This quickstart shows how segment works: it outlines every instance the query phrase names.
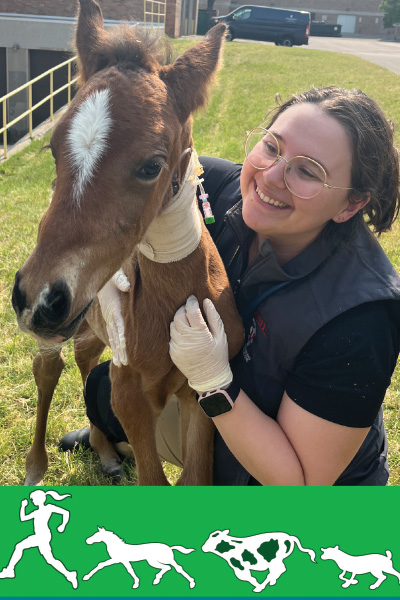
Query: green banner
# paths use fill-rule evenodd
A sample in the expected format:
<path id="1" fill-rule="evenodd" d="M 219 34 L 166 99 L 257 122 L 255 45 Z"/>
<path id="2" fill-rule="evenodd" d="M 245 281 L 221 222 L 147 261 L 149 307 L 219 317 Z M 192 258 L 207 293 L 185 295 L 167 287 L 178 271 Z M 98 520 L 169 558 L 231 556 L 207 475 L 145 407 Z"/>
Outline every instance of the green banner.
<path id="1" fill-rule="evenodd" d="M 0 597 L 66 597 L 247 598 L 259 595 L 270 598 L 400 598 L 400 528 L 398 514 L 400 488 L 306 488 L 284 487 L 209 488 L 69 487 L 48 488 L 4 487 L 1 491 Z"/>

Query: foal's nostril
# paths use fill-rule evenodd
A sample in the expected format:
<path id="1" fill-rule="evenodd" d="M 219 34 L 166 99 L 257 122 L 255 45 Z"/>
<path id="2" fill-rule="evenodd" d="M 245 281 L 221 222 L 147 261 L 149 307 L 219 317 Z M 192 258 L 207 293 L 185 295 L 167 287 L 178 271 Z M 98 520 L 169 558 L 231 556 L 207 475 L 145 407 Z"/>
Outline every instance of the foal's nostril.
<path id="1" fill-rule="evenodd" d="M 44 297 L 38 306 L 32 318 L 32 324 L 33 328 L 44 328 L 50 326 L 55 326 L 59 325 L 65 320 L 69 313 L 71 305 L 71 296 L 69 288 L 63 279 L 58 279 L 53 285 L 46 297 Z"/>
<path id="2" fill-rule="evenodd" d="M 12 295 L 12 305 L 16 314 L 21 313 L 24 309 L 26 305 L 26 297 L 25 293 L 21 291 L 20 286 L 20 280 L 21 278 L 19 270 L 15 277 L 15 282 Z"/>

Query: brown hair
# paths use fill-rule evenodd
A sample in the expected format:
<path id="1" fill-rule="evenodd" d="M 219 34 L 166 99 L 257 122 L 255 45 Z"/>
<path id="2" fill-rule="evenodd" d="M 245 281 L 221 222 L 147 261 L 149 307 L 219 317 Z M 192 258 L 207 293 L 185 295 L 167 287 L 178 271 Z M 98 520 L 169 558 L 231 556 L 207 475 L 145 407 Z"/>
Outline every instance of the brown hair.
<path id="1" fill-rule="evenodd" d="M 318 104 L 323 111 L 337 120 L 346 130 L 352 145 L 352 159 L 350 201 L 359 202 L 369 194 L 370 200 L 363 209 L 346 223 L 339 225 L 343 232 L 343 225 L 354 234 L 359 227 L 365 224 L 371 225 L 374 231 L 379 234 L 389 230 L 398 215 L 400 206 L 399 171 L 399 154 L 394 145 L 393 132 L 393 124 L 387 120 L 378 104 L 360 90 L 348 90 L 335 87 L 313 88 L 307 92 L 295 95 L 275 109 L 268 125 L 272 125 L 283 112 L 292 105 L 307 102 Z M 347 230 L 347 235 L 353 236 Z"/>

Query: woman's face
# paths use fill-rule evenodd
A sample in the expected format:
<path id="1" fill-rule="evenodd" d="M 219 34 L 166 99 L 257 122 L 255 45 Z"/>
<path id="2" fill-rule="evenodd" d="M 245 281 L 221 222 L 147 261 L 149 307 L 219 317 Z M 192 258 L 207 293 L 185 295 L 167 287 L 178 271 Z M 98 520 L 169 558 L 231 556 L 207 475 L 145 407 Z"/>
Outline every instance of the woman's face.
<path id="1" fill-rule="evenodd" d="M 350 204 L 348 190 L 323 188 L 318 195 L 310 199 L 299 198 L 287 189 L 284 180 L 285 161 L 279 161 L 266 171 L 258 170 L 246 159 L 241 176 L 241 188 L 243 200 L 243 217 L 246 224 L 257 233 L 259 241 L 268 238 L 275 249 L 291 248 L 293 256 L 299 253 L 317 237 L 330 220 L 344 222 L 353 216 L 365 203 Z M 284 158 L 289 159 L 295 156 L 305 156 L 314 159 L 323 166 L 327 174 L 327 185 L 351 188 L 352 149 L 346 131 L 338 121 L 325 113 L 316 105 L 309 103 L 293 105 L 281 114 L 269 130 L 279 139 L 280 153 Z"/>

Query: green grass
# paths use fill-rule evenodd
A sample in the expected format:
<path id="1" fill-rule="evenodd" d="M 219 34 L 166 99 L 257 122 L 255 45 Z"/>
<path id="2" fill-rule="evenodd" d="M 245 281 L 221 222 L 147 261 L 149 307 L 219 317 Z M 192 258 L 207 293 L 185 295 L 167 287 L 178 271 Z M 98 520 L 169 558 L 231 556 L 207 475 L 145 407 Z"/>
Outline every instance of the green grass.
<path id="1" fill-rule="evenodd" d="M 336 85 L 362 89 L 380 103 L 388 117 L 395 121 L 400 113 L 399 77 L 382 68 L 355 57 L 305 49 L 283 48 L 267 45 L 234 42 L 226 45 L 224 63 L 213 91 L 208 109 L 196 115 L 194 126 L 195 147 L 200 154 L 218 156 L 239 162 L 243 161 L 243 146 L 245 131 L 259 124 L 268 110 L 274 106 L 275 93 L 280 93 L 282 98 L 313 86 Z M 34 247 L 39 220 L 49 202 L 51 183 L 55 174 L 51 154 L 39 152 L 48 139 L 35 141 L 27 148 L 0 165 L 0 216 L 1 228 L 0 251 L 0 375 L 1 381 L 0 404 L 0 485 L 18 485 L 23 482 L 25 473 L 25 457 L 33 437 L 36 408 L 36 390 L 31 371 L 32 360 L 37 350 L 34 340 L 18 331 L 10 300 L 14 276 Z M 110 481 L 102 476 L 97 457 L 92 453 L 63 454 L 57 451 L 57 442 L 64 432 L 87 425 L 81 390 L 82 386 L 78 370 L 74 362 L 71 343 L 65 346 L 66 367 L 55 394 L 49 418 L 47 445 L 49 452 L 50 466 L 45 479 L 47 485 L 110 485 Z M 385 418 L 389 439 L 391 474 L 390 485 L 400 485 L 400 435 L 399 426 L 400 382 L 398 368 L 385 402 Z M 397 225 L 392 232 L 382 237 L 382 244 L 396 267 L 400 269 L 399 239 L 400 231 Z M 134 465 L 126 463 L 128 478 L 122 485 L 136 484 Z M 178 40 L 173 43 L 179 53 L 194 43 L 188 40 Z M 179 471 L 168 467 L 168 477 L 174 481 Z M 400 144 L 399 130 L 396 141 Z"/>

